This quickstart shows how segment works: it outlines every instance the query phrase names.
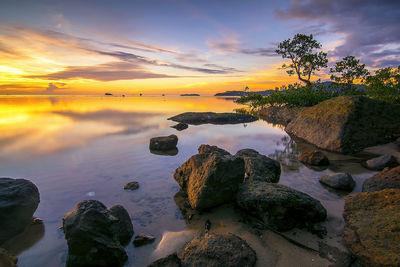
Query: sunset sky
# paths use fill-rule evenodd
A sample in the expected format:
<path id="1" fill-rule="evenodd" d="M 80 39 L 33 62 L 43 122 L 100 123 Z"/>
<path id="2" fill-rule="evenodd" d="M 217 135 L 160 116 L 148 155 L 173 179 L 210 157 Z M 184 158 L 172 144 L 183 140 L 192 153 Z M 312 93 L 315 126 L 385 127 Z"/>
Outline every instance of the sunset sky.
<path id="1" fill-rule="evenodd" d="M 232 0 L 226 1 L 190 0 L 133 0 L 129 1 L 93 0 L 67 1 L 47 0 L 0 0 L 0 94 L 103 94 L 107 92 L 118 94 L 164 94 L 197 93 L 207 95 L 227 90 L 241 90 L 247 85 L 252 90 L 272 89 L 276 86 L 296 81 L 295 77 L 289 78 L 284 70 L 277 69 L 283 62 L 282 58 L 274 52 L 278 43 L 298 33 L 313 34 L 327 52 L 331 64 L 347 55 L 355 55 L 372 70 L 382 67 L 400 65 L 400 1 L 339 0 L 333 1 L 319 0 L 291 1 Z M 318 77 L 327 78 L 327 74 L 322 72 Z"/>

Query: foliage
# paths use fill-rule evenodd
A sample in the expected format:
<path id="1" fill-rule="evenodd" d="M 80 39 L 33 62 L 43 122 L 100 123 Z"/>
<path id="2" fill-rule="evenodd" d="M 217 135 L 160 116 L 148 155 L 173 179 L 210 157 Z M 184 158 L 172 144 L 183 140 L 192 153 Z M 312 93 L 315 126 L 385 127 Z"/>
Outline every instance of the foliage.
<path id="1" fill-rule="evenodd" d="M 366 93 L 372 98 L 392 103 L 400 104 L 400 66 L 396 68 L 389 67 L 380 69 L 375 72 L 375 75 L 371 75 L 366 78 L 366 83 L 368 86 Z"/>
<path id="2" fill-rule="evenodd" d="M 336 63 L 334 67 L 330 69 L 331 74 L 331 80 L 335 81 L 339 83 L 343 83 L 347 85 L 345 88 L 350 91 L 352 90 L 354 91 L 353 81 L 356 79 L 361 79 L 363 82 L 368 74 L 369 76 L 369 71 L 365 68 L 365 64 L 360 64 L 360 60 L 357 59 L 353 56 L 347 56 L 340 61 Z"/>
<path id="3" fill-rule="evenodd" d="M 314 52 L 315 49 L 321 49 L 321 44 L 313 39 L 313 35 L 307 35 L 298 33 L 291 40 L 290 38 L 281 42 L 278 46 L 276 52 L 282 56 L 282 58 L 286 58 L 291 60 L 291 64 L 283 64 L 282 67 L 284 69 L 288 69 L 287 72 L 290 76 L 291 75 L 297 74 L 299 80 L 303 82 L 307 85 L 311 84 L 310 80 L 311 74 L 313 74 L 317 71 L 324 67 L 327 67 L 328 60 L 327 59 L 327 53 L 323 52 Z"/>

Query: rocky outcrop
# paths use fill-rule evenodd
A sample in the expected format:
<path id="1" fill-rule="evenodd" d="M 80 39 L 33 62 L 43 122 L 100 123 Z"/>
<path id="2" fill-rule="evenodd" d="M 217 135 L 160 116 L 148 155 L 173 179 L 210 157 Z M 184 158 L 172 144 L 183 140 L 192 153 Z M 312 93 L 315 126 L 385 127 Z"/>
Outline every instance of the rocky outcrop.
<path id="1" fill-rule="evenodd" d="M 393 167 L 398 165 L 397 161 L 395 157 L 389 154 L 386 154 L 366 161 L 365 164 L 365 165 L 368 169 L 375 170 L 382 170 L 387 167 Z"/>
<path id="2" fill-rule="evenodd" d="M 225 113 L 203 112 L 187 112 L 172 117 L 167 119 L 173 121 L 178 122 L 195 125 L 206 124 L 236 124 L 241 123 L 252 122 L 258 120 L 257 118 L 250 115 L 238 113 Z"/>
<path id="3" fill-rule="evenodd" d="M 389 142 L 400 135 L 400 106 L 376 100 L 361 96 L 341 96 L 327 100 L 316 105 L 302 110 L 287 126 L 285 130 L 290 134 L 297 136 L 323 149 L 343 153 L 355 153 L 367 147 Z"/>
<path id="4" fill-rule="evenodd" d="M 88 200 L 78 203 L 74 210 L 66 214 L 63 218 L 63 228 L 68 247 L 67 266 L 122 266 L 127 259 L 127 255 L 121 244 L 125 242 L 131 238 L 133 231 L 130 221 L 129 216 L 126 211 L 122 206 L 115 206 L 109 210 L 100 202 L 95 200 Z"/>
<path id="5" fill-rule="evenodd" d="M 139 183 L 135 181 L 131 182 L 130 182 L 124 185 L 124 190 L 135 190 L 139 188 Z"/>
<path id="6" fill-rule="evenodd" d="M 271 227 L 279 231 L 289 230 L 297 226 L 301 227 L 320 222 L 325 220 L 327 215 L 326 210 L 319 201 L 306 194 L 283 185 L 256 181 L 250 183 L 245 183 L 241 185 L 236 198 L 237 205 L 249 213 L 261 219 Z"/>
<path id="7" fill-rule="evenodd" d="M 33 215 L 37 208 L 40 201 L 40 197 L 38 189 L 31 181 L 23 179 L 0 178 L 0 244 L 1 244 L 12 237 L 24 231 L 25 228 L 31 223 Z"/>
<path id="8" fill-rule="evenodd" d="M 375 192 L 367 192 L 350 195 L 346 197 L 343 216 L 346 224 L 344 231 L 344 239 L 349 250 L 354 255 L 366 266 L 400 266 L 400 260 L 400 189 L 387 189 Z"/>
<path id="9" fill-rule="evenodd" d="M 199 146 L 198 151 L 199 154 L 216 153 L 218 153 L 222 155 L 232 155 L 229 152 L 216 146 L 206 145 L 208 144 L 203 144 Z"/>
<path id="10" fill-rule="evenodd" d="M 180 131 L 184 130 L 188 128 L 188 124 L 184 123 L 179 123 L 173 126 L 170 127 L 173 128 L 179 131 Z"/>
<path id="11" fill-rule="evenodd" d="M 147 235 L 143 233 L 140 233 L 136 235 L 133 241 L 134 246 L 137 247 L 152 243 L 155 241 L 155 237 L 148 235 Z"/>
<path id="12" fill-rule="evenodd" d="M 18 259 L 13 255 L 12 255 L 6 250 L 0 247 L 0 266 L 3 267 L 17 267 L 17 263 Z"/>
<path id="13" fill-rule="evenodd" d="M 392 169 L 387 168 L 364 181 L 362 189 L 363 192 L 372 192 L 381 190 L 385 189 L 394 188 L 400 189 L 400 166 L 397 167 Z"/>
<path id="14" fill-rule="evenodd" d="M 329 161 L 327 157 L 320 151 L 314 151 L 312 152 L 304 152 L 299 155 L 299 161 L 305 164 L 315 166 L 324 166 L 329 165 Z"/>
<path id="15" fill-rule="evenodd" d="M 241 238 L 231 233 L 209 233 L 202 236 L 196 237 L 186 245 L 183 251 L 180 255 L 182 266 L 201 267 L 199 266 L 218 267 L 222 266 L 241 267 L 250 267 L 255 265 L 257 259 L 255 251 Z"/>
<path id="16" fill-rule="evenodd" d="M 261 109 L 258 114 L 260 118 L 270 123 L 276 124 L 280 124 L 285 126 L 290 122 L 296 118 L 296 117 L 305 107 L 280 106 L 278 106 L 271 106 Z"/>
<path id="17" fill-rule="evenodd" d="M 149 146 L 150 150 L 161 151 L 165 151 L 177 149 L 176 146 L 178 141 L 178 137 L 175 135 L 168 135 L 170 136 L 155 137 L 150 139 L 150 144 Z"/>
<path id="18" fill-rule="evenodd" d="M 264 155 L 259 154 L 256 150 L 250 149 L 241 149 L 234 155 L 243 159 L 245 164 L 245 178 L 249 181 L 253 181 L 257 180 L 261 181 L 274 183 L 279 181 L 280 176 L 281 172 L 280 164 L 279 162 L 268 157 Z"/>
<path id="19" fill-rule="evenodd" d="M 347 190 L 352 191 L 356 184 L 354 180 L 350 174 L 346 173 L 334 173 L 332 174 L 327 174 L 319 177 L 319 182 L 335 189 L 343 190 Z"/>
<path id="20" fill-rule="evenodd" d="M 199 146 L 200 154 L 197 154 L 188 159 L 184 164 L 175 170 L 174 177 L 184 192 L 186 192 L 190 204 L 193 209 L 201 210 L 213 207 L 233 200 L 239 185 L 244 180 L 244 163 L 243 159 L 235 157 L 223 150 L 212 146 Z"/>

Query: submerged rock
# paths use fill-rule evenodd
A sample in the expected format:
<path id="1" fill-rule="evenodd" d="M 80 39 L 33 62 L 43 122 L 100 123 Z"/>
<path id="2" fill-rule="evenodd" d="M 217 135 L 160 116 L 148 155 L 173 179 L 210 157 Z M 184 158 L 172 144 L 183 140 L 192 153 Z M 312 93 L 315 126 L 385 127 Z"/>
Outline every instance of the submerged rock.
<path id="1" fill-rule="evenodd" d="M 354 255 L 366 266 L 400 266 L 400 189 L 385 189 L 377 192 L 367 192 L 350 195 L 346 197 L 343 216 L 346 224 L 344 231 L 344 239 L 349 250 Z"/>
<path id="2" fill-rule="evenodd" d="M 201 267 L 199 266 L 218 267 L 222 266 L 239 267 L 250 267 L 255 265 L 257 259 L 255 251 L 248 245 L 246 241 L 235 235 L 230 233 L 209 233 L 200 237 L 196 237 L 186 245 L 180 256 L 181 260 L 182 266 Z"/>
<path id="3" fill-rule="evenodd" d="M 188 124 L 184 123 L 179 123 L 173 126 L 171 126 L 171 128 L 175 128 L 176 130 L 180 131 L 184 130 L 188 128 Z"/>
<path id="4" fill-rule="evenodd" d="M 207 146 L 202 146 L 198 149 L 204 152 L 197 154 L 188 159 L 184 164 L 175 170 L 174 174 L 174 178 L 178 183 L 182 189 L 187 194 L 190 205 L 194 209 L 200 210 L 210 208 L 233 200 L 239 185 L 243 181 L 244 175 L 244 163 L 243 159 L 235 157 L 231 155 L 220 152 L 215 152 L 205 153 Z"/>
<path id="5" fill-rule="evenodd" d="M 392 169 L 387 168 L 364 181 L 362 189 L 363 192 L 372 192 L 390 188 L 395 188 L 400 189 L 400 166 L 397 167 Z"/>
<path id="6" fill-rule="evenodd" d="M 305 164 L 311 165 L 314 166 L 322 166 L 329 165 L 329 161 L 327 157 L 320 151 L 315 151 L 311 152 L 304 152 L 299 155 L 299 161 Z"/>
<path id="7" fill-rule="evenodd" d="M 389 154 L 386 154 L 366 161 L 365 164 L 368 169 L 375 170 L 382 170 L 387 167 L 393 167 L 398 165 L 397 161 L 395 157 Z"/>
<path id="8" fill-rule="evenodd" d="M 3 267 L 17 267 L 17 264 L 18 258 L 11 254 L 6 250 L 0 247 L 0 266 Z"/>
<path id="9" fill-rule="evenodd" d="M 176 253 L 173 253 L 163 258 L 159 259 L 147 266 L 148 267 L 178 267 L 182 266 L 181 261 L 178 257 Z"/>
<path id="10" fill-rule="evenodd" d="M 23 179 L 0 178 L 0 244 L 1 244 L 12 237 L 24 231 L 24 230 L 31 222 L 33 218 L 32 217 L 38 206 L 40 201 L 40 197 L 38 189 L 31 181 Z"/>
<path id="11" fill-rule="evenodd" d="M 323 149 L 343 153 L 354 153 L 360 151 L 364 148 L 380 144 L 389 142 L 400 134 L 400 106 L 376 100 L 361 96 L 341 96 L 327 100 L 316 105 L 302 110 L 287 126 L 285 130 L 289 133 L 301 138 Z"/>
<path id="12" fill-rule="evenodd" d="M 252 122 L 258 120 L 257 118 L 250 115 L 238 113 L 225 113 L 203 112 L 187 112 L 172 117 L 167 119 L 173 121 L 178 122 L 195 125 L 206 124 L 236 124 L 241 123 Z"/>
<path id="13" fill-rule="evenodd" d="M 96 200 L 88 200 L 78 203 L 74 210 L 66 214 L 63 218 L 63 228 L 68 247 L 67 266 L 122 266 L 127 259 L 127 255 L 121 244 L 128 239 L 129 233 L 133 233 L 132 224 L 127 223 L 127 211 L 121 206 L 115 206 L 109 210 L 100 202 Z"/>
<path id="14" fill-rule="evenodd" d="M 237 195 L 236 202 L 240 207 L 256 217 L 260 218 L 271 227 L 279 231 L 289 230 L 297 226 L 301 227 L 320 222 L 325 220 L 328 213 L 319 201 L 304 193 L 280 184 L 262 182 L 258 181 L 254 181 L 251 183 L 245 183 L 241 185 Z"/>
<path id="15" fill-rule="evenodd" d="M 350 174 L 346 173 L 334 173 L 332 174 L 327 174 L 319 177 L 319 182 L 330 187 L 341 190 L 353 190 L 356 184 L 354 180 Z"/>
<path id="16" fill-rule="evenodd" d="M 150 150 L 163 151 L 167 151 L 176 149 L 176 146 L 178 141 L 178 137 L 175 135 L 168 135 L 170 136 L 155 137 L 150 139 L 150 144 L 149 146 Z"/>
<path id="17" fill-rule="evenodd" d="M 135 181 L 134 182 L 130 182 L 124 185 L 124 190 L 135 190 L 139 188 L 139 183 Z"/>
<path id="18" fill-rule="evenodd" d="M 155 241 L 155 237 L 141 233 L 140 233 L 136 235 L 133 241 L 134 246 L 137 247 L 152 243 Z"/>
<path id="19" fill-rule="evenodd" d="M 280 164 L 279 162 L 259 153 L 255 150 L 251 149 L 241 149 L 234 155 L 243 159 L 245 164 L 245 168 L 246 178 L 250 181 L 257 180 L 266 182 L 270 182 L 274 183 L 279 181 L 281 170 Z"/>

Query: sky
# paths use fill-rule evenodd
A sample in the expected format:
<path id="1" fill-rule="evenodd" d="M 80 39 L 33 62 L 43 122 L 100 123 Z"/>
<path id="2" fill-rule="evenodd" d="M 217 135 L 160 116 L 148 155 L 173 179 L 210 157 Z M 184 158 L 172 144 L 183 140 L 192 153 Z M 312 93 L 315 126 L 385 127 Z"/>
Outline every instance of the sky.
<path id="1" fill-rule="evenodd" d="M 296 0 L 286 1 L 252 0 L 129 0 L 71 0 L 67 1 L 49 0 L 0 0 L 0 94 L 69 94 L 100 95 L 106 92 L 117 94 L 167 94 L 196 93 L 208 95 L 229 90 L 242 90 L 247 86 L 253 91 L 270 89 L 297 81 L 295 77 L 290 77 L 279 67 L 286 61 L 274 52 L 279 42 L 292 37 L 297 33 L 312 34 L 322 45 L 322 50 L 327 52 L 330 66 L 345 56 L 354 55 L 372 71 L 384 67 L 400 66 L 400 1 L 342 0 Z M 314 75 L 313 79 L 328 79 L 328 68 Z"/>

